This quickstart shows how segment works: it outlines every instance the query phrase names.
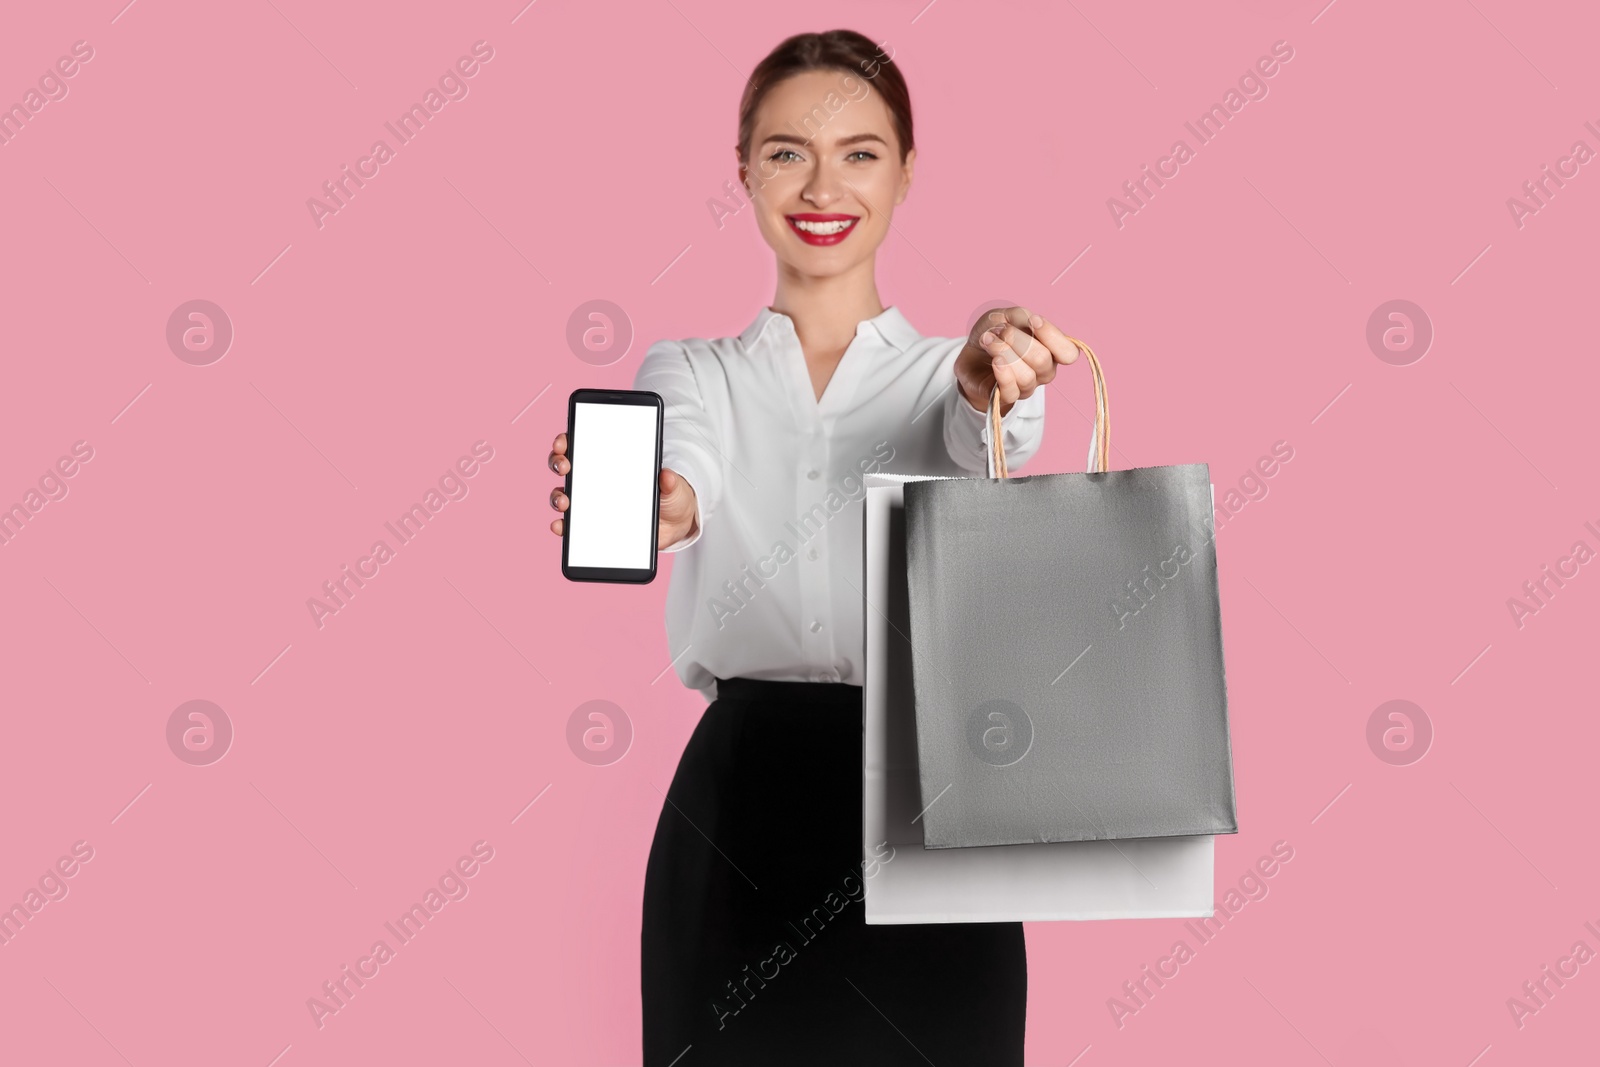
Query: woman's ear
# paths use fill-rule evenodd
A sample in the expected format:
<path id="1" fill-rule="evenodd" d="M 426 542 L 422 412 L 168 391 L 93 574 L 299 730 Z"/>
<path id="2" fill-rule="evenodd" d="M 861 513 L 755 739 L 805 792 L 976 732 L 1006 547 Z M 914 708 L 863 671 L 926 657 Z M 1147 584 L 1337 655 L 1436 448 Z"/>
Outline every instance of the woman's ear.
<path id="1" fill-rule="evenodd" d="M 737 167 L 737 173 L 739 184 L 749 196 L 750 192 L 747 180 L 747 173 L 748 169 L 740 152 L 739 146 L 735 145 L 734 149 Z"/>
<path id="2" fill-rule="evenodd" d="M 913 169 L 916 155 L 916 151 L 913 147 L 907 154 L 902 166 L 902 177 L 895 202 L 897 205 L 903 203 L 908 193 L 913 177 Z"/>

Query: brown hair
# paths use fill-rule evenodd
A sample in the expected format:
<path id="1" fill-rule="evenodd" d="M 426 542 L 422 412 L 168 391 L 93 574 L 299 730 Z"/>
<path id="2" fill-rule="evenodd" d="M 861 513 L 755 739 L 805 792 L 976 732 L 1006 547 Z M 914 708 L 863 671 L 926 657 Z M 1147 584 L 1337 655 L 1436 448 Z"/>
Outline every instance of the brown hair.
<path id="1" fill-rule="evenodd" d="M 762 100 L 773 87 L 787 78 L 808 71 L 833 69 L 863 76 L 875 85 L 890 113 L 900 148 L 902 162 L 914 146 L 912 112 L 908 87 L 898 68 L 892 63 L 892 53 L 887 55 L 867 37 L 854 31 L 840 29 L 817 33 L 798 34 L 783 41 L 756 66 L 747 83 L 739 108 L 739 159 L 748 164 L 756 113 Z"/>

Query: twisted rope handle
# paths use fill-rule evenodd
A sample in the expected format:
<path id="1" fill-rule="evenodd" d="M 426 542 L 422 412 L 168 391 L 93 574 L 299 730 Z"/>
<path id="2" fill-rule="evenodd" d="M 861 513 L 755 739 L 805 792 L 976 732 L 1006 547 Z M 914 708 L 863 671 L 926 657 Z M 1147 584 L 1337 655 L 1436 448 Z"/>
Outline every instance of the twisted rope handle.
<path id="1" fill-rule="evenodd" d="M 1097 357 L 1087 344 L 1075 338 L 1067 338 L 1087 360 L 1092 372 L 1096 403 L 1094 427 L 1086 468 L 1090 472 L 1105 473 L 1109 471 L 1110 430 L 1108 398 L 1102 370 Z M 989 426 L 991 443 L 987 455 L 988 477 L 1009 478 L 1005 455 L 997 384 L 992 388 L 988 409 Z"/>

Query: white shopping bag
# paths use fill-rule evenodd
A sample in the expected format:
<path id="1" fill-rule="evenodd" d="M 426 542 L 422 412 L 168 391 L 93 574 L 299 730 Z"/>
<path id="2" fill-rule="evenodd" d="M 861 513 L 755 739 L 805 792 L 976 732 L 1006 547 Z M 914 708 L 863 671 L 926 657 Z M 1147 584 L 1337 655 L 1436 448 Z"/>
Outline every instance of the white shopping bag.
<path id="1" fill-rule="evenodd" d="M 924 849 L 921 814 L 936 799 L 921 797 L 912 678 L 915 635 L 911 633 L 907 599 L 902 486 L 916 476 L 867 475 L 864 548 L 865 642 L 863 772 L 863 859 L 871 875 L 865 898 L 866 921 L 872 924 L 1076 920 L 1211 916 L 1214 910 L 1213 836 L 1038 843 L 985 847 Z"/>

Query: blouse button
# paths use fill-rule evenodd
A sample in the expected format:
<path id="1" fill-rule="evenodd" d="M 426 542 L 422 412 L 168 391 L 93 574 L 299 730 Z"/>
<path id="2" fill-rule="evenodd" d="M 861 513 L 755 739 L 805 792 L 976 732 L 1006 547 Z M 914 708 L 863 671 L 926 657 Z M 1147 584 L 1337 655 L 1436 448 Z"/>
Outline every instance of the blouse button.
<path id="1" fill-rule="evenodd" d="M 818 620 L 813 620 L 810 625 L 810 629 L 813 633 L 820 632 L 824 625 Z"/>
<path id="2" fill-rule="evenodd" d="M 807 471 L 806 475 L 808 479 L 814 480 L 818 478 L 820 474 L 819 470 L 813 469 Z"/>
<path id="3" fill-rule="evenodd" d="M 807 558 L 814 561 L 818 558 L 818 553 L 817 548 L 813 547 L 807 551 Z"/>

